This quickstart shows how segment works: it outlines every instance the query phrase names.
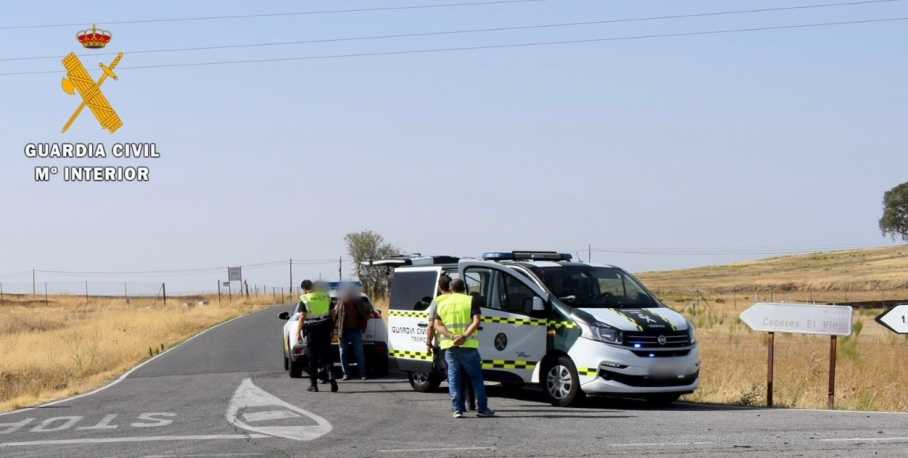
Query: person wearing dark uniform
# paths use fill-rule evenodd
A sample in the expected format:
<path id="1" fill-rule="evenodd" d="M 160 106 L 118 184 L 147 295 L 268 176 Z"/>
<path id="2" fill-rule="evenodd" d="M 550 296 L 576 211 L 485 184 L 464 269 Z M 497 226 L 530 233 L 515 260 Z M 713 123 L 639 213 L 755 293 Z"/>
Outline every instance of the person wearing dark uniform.
<path id="1" fill-rule="evenodd" d="M 309 280 L 304 280 L 301 284 L 304 294 L 300 297 L 300 301 L 303 305 L 299 322 L 298 332 L 301 340 L 303 336 L 302 332 L 305 328 L 306 350 L 309 361 L 309 370 L 310 386 L 307 391 L 315 392 L 319 391 L 317 385 L 319 369 L 321 368 L 327 372 L 329 382 L 332 392 L 338 392 L 338 385 L 335 379 L 333 368 L 332 347 L 332 335 L 334 327 L 330 312 L 331 299 L 323 288 L 313 288 L 313 283 Z"/>

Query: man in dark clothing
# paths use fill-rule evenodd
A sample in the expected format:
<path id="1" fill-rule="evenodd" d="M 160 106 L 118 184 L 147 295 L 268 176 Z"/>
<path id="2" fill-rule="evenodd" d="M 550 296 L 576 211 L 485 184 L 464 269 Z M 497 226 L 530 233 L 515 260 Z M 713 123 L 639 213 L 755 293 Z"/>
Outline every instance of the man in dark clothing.
<path id="1" fill-rule="evenodd" d="M 366 380 L 366 367 L 363 349 L 363 333 L 367 326 L 371 315 L 370 307 L 358 294 L 354 288 L 348 288 L 342 292 L 336 306 L 332 311 L 332 315 L 337 326 L 339 349 L 342 368 L 344 374 L 342 380 L 348 380 L 352 377 L 349 365 L 350 352 L 347 346 L 351 346 L 357 365 L 358 375 L 362 380 Z"/>
<path id="2" fill-rule="evenodd" d="M 338 386 L 333 373 L 333 364 L 331 356 L 331 346 L 332 332 L 334 328 L 330 314 L 330 298 L 323 288 L 315 287 L 311 281 L 305 280 L 301 285 L 304 293 L 300 298 L 300 302 L 303 306 L 301 312 L 298 330 L 300 341 L 303 337 L 303 332 L 305 328 L 306 350 L 309 361 L 310 386 L 307 391 L 318 392 L 317 379 L 320 367 L 327 371 L 332 393 L 338 391 Z"/>

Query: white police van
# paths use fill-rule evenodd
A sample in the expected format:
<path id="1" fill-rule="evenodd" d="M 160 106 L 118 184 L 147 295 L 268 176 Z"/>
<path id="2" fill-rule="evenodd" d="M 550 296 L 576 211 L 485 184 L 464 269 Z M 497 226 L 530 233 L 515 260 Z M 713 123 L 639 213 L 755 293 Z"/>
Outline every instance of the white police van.
<path id="1" fill-rule="evenodd" d="M 435 368 L 426 349 L 427 309 L 430 299 L 437 295 L 437 281 L 443 272 L 465 280 L 468 293 L 482 305 L 482 323 L 479 334 L 484 380 L 512 384 L 540 384 L 546 400 L 556 406 L 570 406 L 587 394 L 646 398 L 650 402 L 669 403 L 696 390 L 699 385 L 700 355 L 693 326 L 683 316 L 664 305 L 628 272 L 612 265 L 572 262 L 570 254 L 523 251 L 486 253 L 481 260 L 446 257 L 400 257 L 365 262 L 393 268 L 389 317 L 389 368 L 407 372 L 414 390 L 421 391 L 436 390 L 445 376 Z"/>

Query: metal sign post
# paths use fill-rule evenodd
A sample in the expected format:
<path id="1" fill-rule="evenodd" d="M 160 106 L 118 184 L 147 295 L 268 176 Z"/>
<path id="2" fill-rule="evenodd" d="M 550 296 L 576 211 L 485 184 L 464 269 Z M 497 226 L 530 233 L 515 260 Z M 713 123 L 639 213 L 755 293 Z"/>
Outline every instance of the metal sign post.
<path id="1" fill-rule="evenodd" d="M 766 303 L 757 303 L 742 313 L 739 318 L 752 329 L 756 331 L 768 332 L 767 383 L 767 407 L 773 407 L 774 349 L 774 336 L 776 332 L 822 335 L 830 335 L 830 364 L 827 408 L 834 409 L 834 395 L 837 337 L 852 335 L 853 308 L 849 306 Z M 908 332 L 908 323 L 906 323 L 906 332 Z"/>

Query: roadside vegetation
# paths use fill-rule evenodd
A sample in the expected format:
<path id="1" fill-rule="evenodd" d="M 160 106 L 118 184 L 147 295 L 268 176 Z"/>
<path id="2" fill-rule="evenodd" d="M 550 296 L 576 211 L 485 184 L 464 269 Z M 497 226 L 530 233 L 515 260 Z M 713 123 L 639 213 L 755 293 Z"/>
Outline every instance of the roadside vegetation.
<path id="1" fill-rule="evenodd" d="M 50 296 L 45 304 L 45 296 L 13 296 L 6 294 L 0 309 L 0 412 L 35 405 L 55 399 L 82 393 L 106 383 L 143 361 L 220 322 L 265 308 L 274 303 L 271 296 L 250 297 L 217 304 L 217 296 L 209 297 L 177 298 L 164 305 L 160 298 L 131 298 L 128 304 L 122 299 L 90 298 L 71 296 Z M 183 303 L 191 301 L 196 306 L 184 308 Z M 209 305 L 199 306 L 198 301 L 207 301 Z"/>
<path id="2" fill-rule="evenodd" d="M 901 388 L 908 378 L 908 338 L 890 332 L 873 320 L 889 306 L 908 303 L 908 246 L 887 248 L 823 253 L 784 257 L 727 265 L 675 271 L 641 273 L 637 275 L 665 304 L 684 314 L 697 328 L 703 362 L 700 390 L 684 398 L 691 401 L 763 407 L 766 401 L 767 334 L 755 332 L 738 319 L 739 314 L 756 302 L 789 302 L 850 305 L 855 306 L 853 336 L 838 339 L 835 408 L 854 410 L 908 411 L 908 399 Z M 777 333 L 775 341 L 774 402 L 777 407 L 822 408 L 826 406 L 829 363 L 829 337 Z"/>

